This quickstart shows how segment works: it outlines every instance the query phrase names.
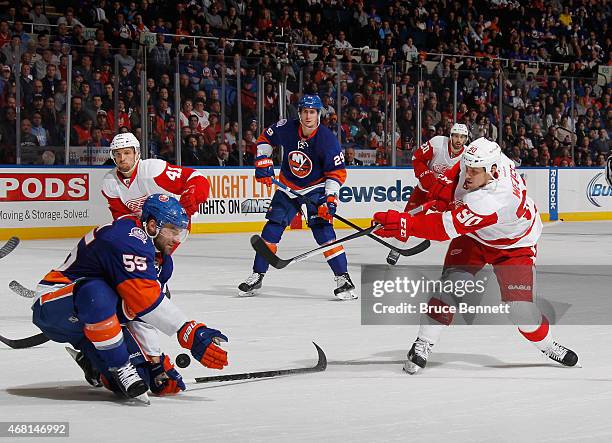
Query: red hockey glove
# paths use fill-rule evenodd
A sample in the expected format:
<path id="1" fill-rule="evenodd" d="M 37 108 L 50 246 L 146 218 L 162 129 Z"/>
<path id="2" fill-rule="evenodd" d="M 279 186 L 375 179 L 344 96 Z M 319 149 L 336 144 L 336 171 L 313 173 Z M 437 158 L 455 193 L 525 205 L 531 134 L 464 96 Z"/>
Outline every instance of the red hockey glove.
<path id="1" fill-rule="evenodd" d="M 185 189 L 180 198 L 180 202 L 183 207 L 189 216 L 192 216 L 199 208 L 199 204 L 205 202 L 209 196 L 210 184 L 205 177 L 198 176 L 198 177 L 190 179 L 187 183 L 188 187 Z"/>
<path id="2" fill-rule="evenodd" d="M 450 203 L 443 200 L 435 200 L 430 208 L 434 211 L 443 212 L 447 210 L 450 204 Z"/>
<path id="3" fill-rule="evenodd" d="M 257 182 L 263 183 L 268 187 L 272 186 L 272 179 L 274 176 L 274 164 L 272 159 L 266 156 L 260 156 L 255 159 L 254 164 L 256 168 L 255 173 L 255 177 Z"/>
<path id="4" fill-rule="evenodd" d="M 332 194 L 330 194 L 320 200 L 317 212 L 318 217 L 322 218 L 327 221 L 331 223 L 334 215 L 335 215 L 338 203 L 338 200 L 336 196 Z"/>
<path id="5" fill-rule="evenodd" d="M 150 380 L 151 378 L 150 389 L 153 394 L 160 396 L 176 394 L 186 389 L 182 376 L 177 371 L 167 355 L 163 354 L 160 357 L 160 362 L 155 364 L 150 364 Z"/>
<path id="6" fill-rule="evenodd" d="M 442 200 L 448 202 L 453 201 L 454 182 L 446 176 L 442 175 L 439 176 L 428 190 L 427 196 L 428 200 Z"/>
<path id="7" fill-rule="evenodd" d="M 184 348 L 191 350 L 192 356 L 202 364 L 207 367 L 215 369 L 221 369 L 228 364 L 227 356 L 227 352 L 216 345 L 221 341 L 228 342 L 227 337 L 217 330 L 206 327 L 206 325 L 191 321 L 184 324 L 177 333 L 179 343 Z"/>
<path id="8" fill-rule="evenodd" d="M 426 170 L 420 174 L 417 178 L 419 181 L 421 185 L 426 191 L 430 189 L 434 184 L 436 181 L 436 177 L 432 170 Z"/>
<path id="9" fill-rule="evenodd" d="M 390 210 L 386 212 L 379 212 L 375 213 L 372 222 L 384 225 L 381 229 L 374 231 L 375 234 L 381 237 L 393 237 L 405 243 L 409 238 L 409 232 L 412 222 L 413 217 L 406 213 L 401 213 L 395 210 Z"/>

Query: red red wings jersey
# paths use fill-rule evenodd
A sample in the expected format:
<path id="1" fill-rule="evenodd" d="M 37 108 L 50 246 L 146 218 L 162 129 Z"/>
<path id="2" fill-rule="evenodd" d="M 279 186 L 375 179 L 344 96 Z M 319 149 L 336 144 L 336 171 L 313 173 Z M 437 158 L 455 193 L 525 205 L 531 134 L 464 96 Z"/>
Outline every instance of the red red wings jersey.
<path id="1" fill-rule="evenodd" d="M 451 155 L 450 143 L 450 138 L 443 136 L 435 136 L 415 150 L 412 161 L 415 174 L 417 178 L 421 176 L 421 174 L 427 170 L 431 170 L 437 176 L 443 174 L 457 163 L 461 157 L 462 151 L 455 155 Z M 420 183 L 418 185 L 420 189 L 426 191 Z"/>
<path id="2" fill-rule="evenodd" d="M 102 192 L 108 201 L 110 209 L 114 219 L 122 215 L 140 212 L 146 198 L 152 194 L 161 193 L 170 195 L 180 200 L 181 195 L 188 185 L 188 181 L 198 179 L 206 180 L 199 171 L 189 168 L 172 165 L 160 159 L 148 159 L 139 161 L 130 179 L 126 179 L 118 174 L 116 168 L 108 172 L 103 178 Z"/>
<path id="3" fill-rule="evenodd" d="M 455 180 L 457 184 L 454 194 L 456 205 L 455 209 L 440 213 L 415 216 L 411 230 L 411 235 L 436 240 L 446 240 L 463 235 L 467 235 L 486 245 L 500 249 L 505 249 L 535 246 L 542 232 L 542 222 L 534 202 L 527 194 L 526 184 L 509 158 L 502 154 L 500 163 L 497 170 L 499 177 L 485 186 L 473 191 L 468 191 L 463 188 L 465 173 L 458 164 L 446 175 Z"/>

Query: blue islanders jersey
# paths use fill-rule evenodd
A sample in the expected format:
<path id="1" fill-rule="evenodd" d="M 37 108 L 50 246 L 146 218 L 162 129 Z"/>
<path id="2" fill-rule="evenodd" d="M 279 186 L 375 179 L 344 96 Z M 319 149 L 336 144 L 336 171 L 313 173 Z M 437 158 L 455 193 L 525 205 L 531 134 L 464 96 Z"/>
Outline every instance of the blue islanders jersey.
<path id="1" fill-rule="evenodd" d="M 83 278 L 103 279 L 121 296 L 123 310 L 128 319 L 144 315 L 156 308 L 164 298 L 159 284 L 155 262 L 156 250 L 152 240 L 145 232 L 141 222 L 136 217 L 124 216 L 107 225 L 97 227 L 85 235 L 71 252 L 61 266 L 51 271 L 44 277 L 39 286 L 52 286 L 60 284 L 69 284 Z M 41 303 L 51 301 L 44 298 L 61 296 L 61 291 L 41 295 Z"/>
<path id="2" fill-rule="evenodd" d="M 298 119 L 288 121 L 283 119 L 272 125 L 262 132 L 257 141 L 258 149 L 274 146 L 283 146 L 283 156 L 280 175 L 279 179 L 282 183 L 295 190 L 301 190 L 314 187 L 318 185 L 323 186 L 327 179 L 335 180 L 341 186 L 346 179 L 346 172 L 343 154 L 336 137 L 329 129 L 321 125 L 308 138 L 302 135 L 301 126 Z"/>

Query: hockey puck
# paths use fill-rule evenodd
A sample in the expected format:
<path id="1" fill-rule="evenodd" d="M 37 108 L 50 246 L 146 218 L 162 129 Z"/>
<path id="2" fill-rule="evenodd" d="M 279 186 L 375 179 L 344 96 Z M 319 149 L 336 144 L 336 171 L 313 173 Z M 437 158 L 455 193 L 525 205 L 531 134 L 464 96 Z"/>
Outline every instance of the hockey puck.
<path id="1" fill-rule="evenodd" d="M 189 366 L 191 361 L 191 359 L 188 354 L 183 353 L 178 355 L 177 354 L 176 361 L 175 359 L 176 365 L 180 368 L 185 368 Z"/>

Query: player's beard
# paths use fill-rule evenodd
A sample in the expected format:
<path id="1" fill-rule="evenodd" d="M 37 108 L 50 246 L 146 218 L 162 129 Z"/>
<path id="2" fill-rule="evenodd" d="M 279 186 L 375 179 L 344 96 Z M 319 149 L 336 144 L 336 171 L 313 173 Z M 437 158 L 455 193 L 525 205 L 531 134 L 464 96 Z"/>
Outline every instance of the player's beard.
<path id="1" fill-rule="evenodd" d="M 153 240 L 155 246 L 158 251 L 165 255 L 170 255 L 175 250 L 178 245 L 177 243 L 170 240 L 158 234 Z"/>

